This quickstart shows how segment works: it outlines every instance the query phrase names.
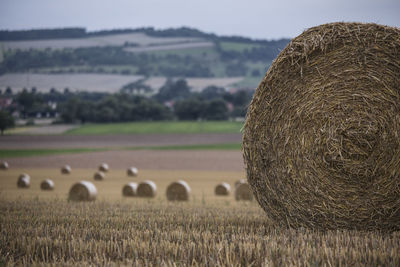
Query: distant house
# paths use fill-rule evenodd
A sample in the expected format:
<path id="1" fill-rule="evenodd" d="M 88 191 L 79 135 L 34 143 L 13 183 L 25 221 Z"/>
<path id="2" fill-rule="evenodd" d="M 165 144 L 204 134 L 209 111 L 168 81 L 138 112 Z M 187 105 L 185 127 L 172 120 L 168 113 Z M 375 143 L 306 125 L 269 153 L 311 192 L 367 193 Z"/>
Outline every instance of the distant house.
<path id="1" fill-rule="evenodd" d="M 0 98 L 0 107 L 1 109 L 6 108 L 10 106 L 11 106 L 12 102 L 13 102 L 12 98 L 3 97 L 5 98 Z"/>

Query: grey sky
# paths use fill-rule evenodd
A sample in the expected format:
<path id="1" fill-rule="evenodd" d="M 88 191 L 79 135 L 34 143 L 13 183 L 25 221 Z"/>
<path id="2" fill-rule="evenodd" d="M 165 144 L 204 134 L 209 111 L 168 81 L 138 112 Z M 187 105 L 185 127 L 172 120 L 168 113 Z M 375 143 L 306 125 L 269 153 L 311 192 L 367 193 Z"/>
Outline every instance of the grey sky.
<path id="1" fill-rule="evenodd" d="M 92 30 L 123 28 L 134 28 L 146 26 L 152 26 L 159 29 L 184 26 L 193 27 L 208 32 L 216 33 L 222 35 L 239 35 L 264 39 L 274 39 L 284 37 L 294 37 L 307 28 L 320 24 L 337 21 L 350 21 L 371 22 L 400 27 L 400 0 L 300 0 L 296 1 L 282 0 L 269 1 L 265 0 L 164 0 L 0 0 L 0 29 L 18 29 L 49 28 L 79 26 Z"/>

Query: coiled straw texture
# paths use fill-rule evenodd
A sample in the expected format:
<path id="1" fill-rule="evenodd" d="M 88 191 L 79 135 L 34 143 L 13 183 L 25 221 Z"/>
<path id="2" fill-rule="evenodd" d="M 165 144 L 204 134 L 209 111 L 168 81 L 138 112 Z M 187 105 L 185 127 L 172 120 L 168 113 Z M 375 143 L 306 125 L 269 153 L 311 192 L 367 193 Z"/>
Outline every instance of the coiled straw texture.
<path id="1" fill-rule="evenodd" d="M 400 230 L 400 29 L 374 24 L 350 23 L 333 23 L 311 28 L 292 40 L 275 60 L 257 89 L 249 108 L 244 128 L 243 143 L 243 153 L 249 182 L 257 200 L 270 218 L 289 227 L 303 227 L 322 229 Z"/>

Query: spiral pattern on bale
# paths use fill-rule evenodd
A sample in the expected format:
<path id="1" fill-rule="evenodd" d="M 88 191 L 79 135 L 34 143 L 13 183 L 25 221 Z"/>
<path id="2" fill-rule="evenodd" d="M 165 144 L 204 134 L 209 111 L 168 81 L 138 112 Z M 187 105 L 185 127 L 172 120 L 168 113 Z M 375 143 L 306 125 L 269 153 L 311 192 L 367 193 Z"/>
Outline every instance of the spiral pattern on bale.
<path id="1" fill-rule="evenodd" d="M 249 107 L 243 133 L 243 151 L 248 181 L 258 202 L 270 218 L 289 227 L 305 227 L 318 229 L 400 230 L 400 29 L 374 24 L 350 23 L 333 23 L 311 28 L 292 40 L 274 61 L 257 89 Z"/>

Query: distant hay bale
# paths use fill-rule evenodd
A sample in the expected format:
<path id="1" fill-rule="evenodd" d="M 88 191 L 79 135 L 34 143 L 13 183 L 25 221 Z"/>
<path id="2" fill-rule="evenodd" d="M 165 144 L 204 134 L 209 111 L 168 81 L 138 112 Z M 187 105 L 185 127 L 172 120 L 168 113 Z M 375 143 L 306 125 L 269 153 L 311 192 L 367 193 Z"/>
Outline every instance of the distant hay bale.
<path id="1" fill-rule="evenodd" d="M 137 196 L 142 197 L 147 197 L 151 198 L 156 196 L 157 188 L 156 184 L 152 181 L 147 180 L 140 183 L 137 188 Z"/>
<path id="2" fill-rule="evenodd" d="M 127 169 L 127 175 L 130 176 L 138 176 L 138 169 L 134 167 L 131 167 Z"/>
<path id="3" fill-rule="evenodd" d="M 231 188 L 229 184 L 225 182 L 223 182 L 219 184 L 215 187 L 215 194 L 219 196 L 225 196 L 229 195 L 229 194 L 231 190 Z"/>
<path id="4" fill-rule="evenodd" d="M 275 60 L 257 89 L 249 107 L 243 133 L 243 153 L 249 183 L 258 202 L 272 220 L 290 227 L 306 227 L 316 229 L 347 229 L 392 231 L 400 228 L 400 29 L 374 24 L 352 23 L 333 23 L 311 28 L 292 40 Z"/>
<path id="5" fill-rule="evenodd" d="M 104 163 L 103 163 L 99 166 L 98 170 L 99 168 L 99 171 L 104 172 L 108 172 L 109 171 L 109 167 L 108 164 Z"/>
<path id="6" fill-rule="evenodd" d="M 180 180 L 170 184 L 167 188 L 166 193 L 167 199 L 170 201 L 188 201 L 191 193 L 191 189 L 190 186 L 184 181 Z"/>
<path id="7" fill-rule="evenodd" d="M 9 164 L 5 161 L 1 161 L 0 164 L 0 169 L 3 170 L 7 170 L 9 168 Z"/>
<path id="8" fill-rule="evenodd" d="M 17 186 L 20 188 L 29 188 L 30 186 L 30 176 L 28 174 L 24 173 L 20 175 L 17 182 Z"/>
<path id="9" fill-rule="evenodd" d="M 235 187 L 235 198 L 237 201 L 246 200 L 250 201 L 253 200 L 253 193 L 248 183 L 246 182 L 239 182 Z"/>
<path id="10" fill-rule="evenodd" d="M 239 179 L 241 180 L 237 180 L 235 183 L 235 188 L 238 184 L 243 183 L 247 183 L 247 180 L 245 179 Z"/>
<path id="11" fill-rule="evenodd" d="M 40 185 L 40 188 L 43 190 L 54 190 L 54 183 L 53 181 L 49 179 L 45 179 Z"/>
<path id="12" fill-rule="evenodd" d="M 133 182 L 127 184 L 123 187 L 122 192 L 123 196 L 132 197 L 136 196 L 137 194 L 137 190 L 138 184 Z"/>
<path id="13" fill-rule="evenodd" d="M 103 172 L 99 171 L 95 173 L 94 176 L 94 180 L 99 181 L 103 181 L 105 178 L 105 174 Z"/>
<path id="14" fill-rule="evenodd" d="M 86 181 L 82 181 L 77 183 L 72 186 L 69 192 L 69 200 L 76 201 L 92 201 L 96 200 L 97 194 L 97 190 L 94 184 L 90 182 Z"/>
<path id="15" fill-rule="evenodd" d="M 66 165 L 61 168 L 61 173 L 64 174 L 70 174 L 71 172 L 71 167 L 68 165 Z"/>

